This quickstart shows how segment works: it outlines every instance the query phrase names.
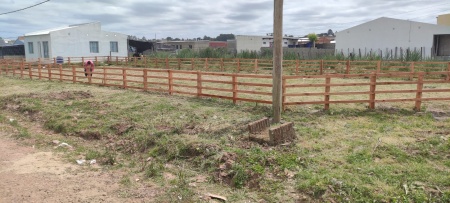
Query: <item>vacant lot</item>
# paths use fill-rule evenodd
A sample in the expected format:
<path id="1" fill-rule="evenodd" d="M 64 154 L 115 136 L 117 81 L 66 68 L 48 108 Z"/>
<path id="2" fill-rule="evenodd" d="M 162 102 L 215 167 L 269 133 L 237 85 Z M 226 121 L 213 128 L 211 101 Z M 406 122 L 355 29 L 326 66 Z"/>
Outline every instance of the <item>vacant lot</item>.
<path id="1" fill-rule="evenodd" d="M 425 111 L 417 113 L 411 110 L 411 103 L 379 104 L 375 110 L 367 110 L 367 104 L 332 105 L 329 111 L 322 111 L 323 106 L 305 106 L 293 107 L 283 114 L 283 120 L 294 122 L 298 138 L 296 142 L 276 147 L 262 145 L 248 141 L 247 123 L 271 115 L 270 106 L 241 103 L 234 106 L 231 101 L 185 97 L 58 82 L 23 80 L 0 75 L 0 125 L 2 141 L 7 137 L 14 138 L 22 146 L 8 145 L 15 147 L 45 151 L 52 150 L 56 158 L 63 157 L 62 167 L 70 169 L 55 173 L 76 178 L 78 173 L 92 176 L 100 183 L 86 186 L 104 197 L 92 201 L 143 201 L 186 202 L 211 201 L 206 194 L 210 193 L 226 197 L 229 202 L 344 202 L 366 202 L 374 200 L 381 202 L 446 202 L 450 201 L 450 118 L 450 105 L 446 102 L 423 103 Z M 39 190 L 38 186 L 16 184 L 12 178 L 9 185 L 1 185 L 2 191 Z M 52 171 L 30 171 L 29 182 L 46 174 L 49 185 L 58 180 L 51 177 Z M 96 196 L 74 186 L 68 186 L 71 190 L 59 194 L 74 194 L 78 197 Z M 96 165 L 77 165 L 76 160 L 97 160 Z M 55 147 L 54 140 L 67 143 L 72 147 Z M 19 168 L 10 167 L 7 171 L 13 175 L 21 174 Z M 71 182 L 66 184 L 85 185 L 85 182 Z M 0 174 L 4 175 L 6 169 L 0 168 Z M 21 196 L 6 200 L 21 200 Z M 38 194 L 45 198 L 45 191 Z M 97 178 L 111 180 L 102 182 Z M 80 197 L 80 201 L 90 201 Z"/>

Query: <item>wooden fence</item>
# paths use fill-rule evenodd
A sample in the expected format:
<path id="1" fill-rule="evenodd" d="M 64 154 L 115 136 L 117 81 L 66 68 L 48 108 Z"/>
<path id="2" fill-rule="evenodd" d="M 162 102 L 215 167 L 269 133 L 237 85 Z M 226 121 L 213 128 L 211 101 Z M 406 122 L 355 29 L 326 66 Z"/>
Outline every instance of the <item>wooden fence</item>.
<path id="1" fill-rule="evenodd" d="M 93 76 L 85 76 L 83 66 L 75 64 L 67 65 L 49 64 L 13 63 L 9 62 L 0 62 L 0 74 L 33 79 L 44 79 L 116 87 L 128 89 L 163 92 L 170 94 L 179 94 L 232 100 L 234 104 L 240 101 L 272 104 L 272 75 L 196 71 L 188 70 L 159 69 L 147 68 L 122 68 L 103 66 L 96 67 Z M 441 101 L 450 100 L 450 71 L 406 72 L 398 72 L 382 73 L 376 66 L 370 74 L 330 74 L 325 72 L 320 75 L 283 75 L 283 106 L 314 104 L 324 105 L 324 109 L 328 109 L 330 104 L 367 103 L 370 108 L 375 108 L 375 103 L 394 102 L 415 102 L 415 110 L 420 110 L 422 101 Z"/>
<path id="2" fill-rule="evenodd" d="M 101 57 L 70 57 L 64 58 L 64 66 L 77 65 L 88 60 L 94 61 L 96 65 L 106 64 L 111 66 L 145 68 L 161 69 L 184 70 L 196 70 L 208 72 L 252 73 L 253 74 L 271 74 L 273 65 L 272 60 L 266 59 L 251 59 L 229 58 L 160 58 L 138 57 L 116 57 L 105 56 Z M 450 62 L 429 61 L 413 62 L 391 61 L 357 61 L 347 60 L 343 61 L 335 60 L 283 60 L 283 75 L 314 75 L 337 74 L 367 74 L 375 72 L 380 73 L 405 72 L 431 72 L 450 71 Z M 51 59 L 35 59 L 33 64 L 56 64 L 56 58 Z"/>

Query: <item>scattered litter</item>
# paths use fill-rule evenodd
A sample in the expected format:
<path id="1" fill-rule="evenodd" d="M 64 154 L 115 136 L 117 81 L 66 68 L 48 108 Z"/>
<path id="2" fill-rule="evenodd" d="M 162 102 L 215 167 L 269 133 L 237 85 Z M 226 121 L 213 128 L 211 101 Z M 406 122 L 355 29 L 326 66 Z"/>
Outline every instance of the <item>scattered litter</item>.
<path id="1" fill-rule="evenodd" d="M 9 119 L 10 122 L 14 122 L 16 120 L 12 118 Z"/>
<path id="2" fill-rule="evenodd" d="M 212 198 L 212 199 L 216 199 L 224 201 L 227 201 L 227 198 L 222 196 L 212 194 L 209 193 L 205 195 L 208 196 Z"/>
<path id="3" fill-rule="evenodd" d="M 134 180 L 137 182 L 138 182 L 141 180 L 139 179 Z"/>
<path id="4" fill-rule="evenodd" d="M 89 162 L 90 164 L 91 165 L 96 164 L 96 160 L 94 159 Z"/>
<path id="5" fill-rule="evenodd" d="M 403 184 L 403 187 L 405 191 L 405 194 L 408 195 L 408 193 L 409 193 L 407 184 Z"/>
<path id="6" fill-rule="evenodd" d="M 65 147 L 72 148 L 72 146 L 66 143 L 62 143 L 57 146 L 59 147 Z"/>
<path id="7" fill-rule="evenodd" d="M 82 165 L 87 161 L 85 160 L 76 160 L 77 164 Z"/>

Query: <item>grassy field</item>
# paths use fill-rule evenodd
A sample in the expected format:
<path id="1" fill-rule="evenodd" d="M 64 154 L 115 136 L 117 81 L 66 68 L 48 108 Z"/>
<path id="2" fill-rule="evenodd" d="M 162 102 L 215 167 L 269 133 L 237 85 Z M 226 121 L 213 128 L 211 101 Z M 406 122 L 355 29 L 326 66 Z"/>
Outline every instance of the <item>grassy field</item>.
<path id="1" fill-rule="evenodd" d="M 114 170 L 124 175 L 122 179 L 117 181 L 130 191 L 137 189 L 135 178 L 142 180 L 143 184 L 156 185 L 166 192 L 158 198 L 167 202 L 203 202 L 201 195 L 207 192 L 227 197 L 228 202 L 450 202 L 450 105 L 446 102 L 423 103 L 424 112 L 413 112 L 411 103 L 401 103 L 377 105 L 376 110 L 367 110 L 367 104 L 332 105 L 329 111 L 322 111 L 323 106 L 298 106 L 290 108 L 282 116 L 283 120 L 294 122 L 298 138 L 295 143 L 274 147 L 257 144 L 249 141 L 246 125 L 250 122 L 272 114 L 270 106 L 241 103 L 235 105 L 230 101 L 211 99 L 202 99 L 120 89 L 46 81 L 36 81 L 0 76 L 0 114 L 1 130 L 12 132 L 17 139 L 38 141 L 38 147 L 48 148 L 55 135 L 75 147 L 74 151 L 59 149 L 73 164 L 77 158 L 96 159 L 102 164 L 104 170 Z"/>

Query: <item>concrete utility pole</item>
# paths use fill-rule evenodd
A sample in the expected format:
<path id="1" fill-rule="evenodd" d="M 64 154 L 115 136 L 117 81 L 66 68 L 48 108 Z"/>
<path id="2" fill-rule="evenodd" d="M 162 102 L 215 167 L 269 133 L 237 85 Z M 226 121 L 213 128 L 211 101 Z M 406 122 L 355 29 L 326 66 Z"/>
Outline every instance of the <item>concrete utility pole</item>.
<path id="1" fill-rule="evenodd" d="M 273 88 L 272 92 L 273 100 L 272 99 L 273 105 L 273 123 L 280 123 L 281 119 L 282 103 L 282 75 L 283 69 L 282 65 L 283 55 L 283 0 L 274 0 L 274 28 L 273 35 L 274 39 L 273 48 Z"/>

